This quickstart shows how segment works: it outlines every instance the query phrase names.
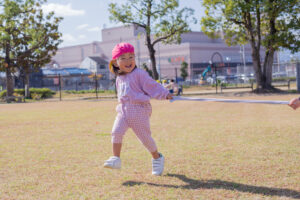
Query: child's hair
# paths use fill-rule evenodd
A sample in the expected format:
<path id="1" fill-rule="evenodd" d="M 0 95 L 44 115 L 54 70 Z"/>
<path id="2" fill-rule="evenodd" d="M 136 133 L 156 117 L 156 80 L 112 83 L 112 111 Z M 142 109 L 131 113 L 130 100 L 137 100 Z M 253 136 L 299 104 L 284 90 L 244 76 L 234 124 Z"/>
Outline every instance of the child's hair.
<path id="1" fill-rule="evenodd" d="M 125 74 L 124 72 L 120 71 L 119 67 L 115 66 L 114 63 L 115 63 L 117 58 L 126 53 L 134 53 L 134 48 L 131 44 L 127 43 L 119 43 L 113 48 L 112 53 L 112 59 L 109 64 L 109 69 L 113 74 L 117 75 L 121 75 Z"/>
<path id="2" fill-rule="evenodd" d="M 114 65 L 114 60 L 113 60 L 111 61 L 110 61 L 109 65 L 109 69 L 112 73 L 116 75 L 116 76 L 126 74 L 120 70 L 120 68 Z"/>

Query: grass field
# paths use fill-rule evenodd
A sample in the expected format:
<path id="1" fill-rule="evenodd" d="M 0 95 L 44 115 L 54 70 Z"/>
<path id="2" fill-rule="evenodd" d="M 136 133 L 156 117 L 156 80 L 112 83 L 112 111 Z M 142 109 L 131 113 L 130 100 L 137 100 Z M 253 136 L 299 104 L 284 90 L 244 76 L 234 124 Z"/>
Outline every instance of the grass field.
<path id="1" fill-rule="evenodd" d="M 103 169 L 102 164 L 111 154 L 110 132 L 114 121 L 116 100 L 107 101 L 71 101 L 16 104 L 0 104 L 0 200 L 13 199 L 131 199 L 222 199 L 300 199 L 300 109 L 296 111 L 284 105 L 242 104 L 232 104 L 208 102 L 182 102 L 152 101 L 153 113 L 151 119 L 152 134 L 159 148 L 166 158 L 165 170 L 162 177 L 151 176 L 151 156 L 137 139 L 131 130 L 125 135 L 122 156 L 122 171 Z M 288 100 L 297 95 L 272 96 L 258 96 L 231 97 L 232 98 L 274 100 Z"/>

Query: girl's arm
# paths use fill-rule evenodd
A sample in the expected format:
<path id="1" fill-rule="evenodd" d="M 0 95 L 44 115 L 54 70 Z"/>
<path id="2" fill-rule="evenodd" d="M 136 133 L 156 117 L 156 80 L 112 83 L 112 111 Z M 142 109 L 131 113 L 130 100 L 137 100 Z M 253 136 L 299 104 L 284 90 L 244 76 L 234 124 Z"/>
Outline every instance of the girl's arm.
<path id="1" fill-rule="evenodd" d="M 169 91 L 160 84 L 158 83 L 149 76 L 148 73 L 143 70 L 141 70 L 140 77 L 140 82 L 142 86 L 143 91 L 152 98 L 159 99 L 159 100 L 168 99 L 166 98 L 170 99 Z"/>
<path id="2" fill-rule="evenodd" d="M 294 109 L 298 109 L 296 108 L 300 107 L 300 97 L 298 98 L 291 99 L 289 104 L 288 105 Z"/>

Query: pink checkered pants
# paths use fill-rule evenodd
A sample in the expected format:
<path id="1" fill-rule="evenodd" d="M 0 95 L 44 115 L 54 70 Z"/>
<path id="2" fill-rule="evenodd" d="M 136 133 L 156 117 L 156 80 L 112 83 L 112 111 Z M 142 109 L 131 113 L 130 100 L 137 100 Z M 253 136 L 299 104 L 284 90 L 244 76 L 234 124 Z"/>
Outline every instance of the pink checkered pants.
<path id="1" fill-rule="evenodd" d="M 150 103 L 146 103 L 142 104 L 119 104 L 116 109 L 118 114 L 117 114 L 112 130 L 112 143 L 121 143 L 124 135 L 128 128 L 131 128 L 142 143 L 150 152 L 155 152 L 157 149 L 155 142 L 151 136 L 150 123 L 150 117 L 152 112 L 152 108 Z"/>

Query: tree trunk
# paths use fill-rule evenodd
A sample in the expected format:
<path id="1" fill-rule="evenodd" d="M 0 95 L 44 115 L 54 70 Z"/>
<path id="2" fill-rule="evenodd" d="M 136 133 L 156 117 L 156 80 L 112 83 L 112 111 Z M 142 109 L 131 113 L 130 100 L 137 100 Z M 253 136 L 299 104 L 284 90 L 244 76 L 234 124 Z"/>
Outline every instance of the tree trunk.
<path id="1" fill-rule="evenodd" d="M 9 67 L 7 67 L 6 70 L 6 96 L 9 97 L 13 96 L 14 90 L 14 79 L 12 75 L 12 73 Z M 10 103 L 11 102 L 10 98 L 7 98 L 7 103 Z"/>
<path id="2" fill-rule="evenodd" d="M 156 68 L 156 65 L 155 52 L 154 48 L 152 46 L 151 50 L 149 50 L 150 57 L 152 65 L 153 78 L 156 80 L 160 79 L 159 78 L 159 75 Z"/>
<path id="3" fill-rule="evenodd" d="M 12 72 L 10 68 L 11 63 L 10 56 L 10 44 L 8 43 L 6 43 L 5 48 L 5 59 L 6 77 L 6 89 L 7 103 L 9 103 L 11 102 L 10 97 L 13 96 L 14 90 L 14 78 L 12 74 Z"/>
<path id="4" fill-rule="evenodd" d="M 24 82 L 25 88 L 25 98 L 30 98 L 30 94 L 29 87 L 30 87 L 29 82 L 29 73 L 27 72 L 25 72 L 25 84 Z"/>
<path id="5" fill-rule="evenodd" d="M 264 65 L 263 69 L 264 75 L 266 77 L 265 86 L 264 84 L 264 89 L 271 89 L 273 88 L 271 84 L 272 84 L 272 70 L 274 55 L 274 51 L 272 48 L 267 54 L 266 52 L 265 62 L 264 60 Z"/>
<path id="6" fill-rule="evenodd" d="M 156 81 L 157 79 L 158 81 L 159 77 L 156 67 L 155 51 L 155 50 L 152 44 L 151 45 L 151 40 L 150 35 L 147 35 L 147 45 L 149 53 L 149 56 L 151 61 L 152 67 L 153 77 Z"/>
<path id="7" fill-rule="evenodd" d="M 263 74 L 265 78 L 265 80 L 263 84 L 263 89 L 268 90 L 275 90 L 275 88 L 271 85 L 272 83 L 272 70 L 274 55 L 275 50 L 274 48 L 276 32 L 277 32 L 275 25 L 276 17 L 276 11 L 277 13 L 276 7 L 273 0 L 270 0 L 269 2 L 270 4 L 270 8 L 267 10 L 270 12 L 269 27 L 270 25 L 269 36 L 270 37 L 267 41 L 267 43 L 265 57 L 263 65 Z"/>
<path id="8" fill-rule="evenodd" d="M 260 61 L 260 57 L 259 52 L 254 44 L 252 44 L 252 55 L 253 65 L 255 73 L 256 81 L 257 84 L 256 89 L 257 92 L 263 92 L 264 90 L 268 90 L 273 89 L 272 84 L 271 86 L 272 80 L 272 67 L 273 63 L 274 51 L 272 50 L 268 50 L 270 51 L 266 53 L 264 62 L 262 67 Z"/>
<path id="9" fill-rule="evenodd" d="M 259 51 L 257 47 L 256 46 L 254 41 L 251 42 L 252 51 L 252 55 L 251 53 L 252 58 L 253 66 L 255 73 L 256 83 L 256 90 L 260 90 L 262 87 L 264 80 L 261 68 L 260 57 Z"/>

